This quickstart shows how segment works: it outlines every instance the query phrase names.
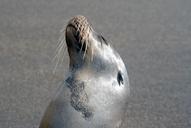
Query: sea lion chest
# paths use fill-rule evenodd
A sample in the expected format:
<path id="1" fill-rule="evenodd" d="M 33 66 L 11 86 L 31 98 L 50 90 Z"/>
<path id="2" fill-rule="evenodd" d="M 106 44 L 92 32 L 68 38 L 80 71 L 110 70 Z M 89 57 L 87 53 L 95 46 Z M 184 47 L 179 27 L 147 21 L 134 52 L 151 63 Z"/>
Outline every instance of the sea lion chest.
<path id="1" fill-rule="evenodd" d="M 49 118 L 47 121 L 49 124 L 50 128 L 116 128 L 120 126 L 122 120 L 121 118 L 124 112 L 125 103 L 125 99 L 123 94 L 115 91 L 120 91 L 120 89 L 117 90 L 112 84 L 112 82 L 100 82 L 104 80 L 100 78 L 93 79 L 85 82 L 75 80 L 69 77 L 61 86 L 57 93 L 57 94 L 51 103 L 47 110 L 47 114 Z"/>

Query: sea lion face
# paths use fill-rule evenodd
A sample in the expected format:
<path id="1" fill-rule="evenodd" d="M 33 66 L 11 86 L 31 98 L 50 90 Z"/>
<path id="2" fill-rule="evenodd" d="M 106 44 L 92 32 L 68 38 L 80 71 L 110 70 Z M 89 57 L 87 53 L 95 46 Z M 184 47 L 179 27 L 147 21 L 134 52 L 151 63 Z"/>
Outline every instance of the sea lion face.
<path id="1" fill-rule="evenodd" d="M 80 70 L 80 75 L 85 76 L 81 74 L 88 74 L 89 79 L 91 77 L 89 76 L 95 77 L 99 77 L 111 79 L 115 79 L 115 83 L 113 83 L 113 85 L 118 84 L 118 86 L 122 86 L 128 84 L 128 78 L 126 69 L 124 64 L 121 58 L 117 52 L 113 49 L 103 36 L 94 31 L 92 27 L 84 16 L 76 16 L 70 20 L 66 28 L 66 41 L 70 58 L 70 69 L 75 72 Z M 82 73 L 83 71 L 87 73 Z M 93 76 L 91 75 L 93 72 Z"/>

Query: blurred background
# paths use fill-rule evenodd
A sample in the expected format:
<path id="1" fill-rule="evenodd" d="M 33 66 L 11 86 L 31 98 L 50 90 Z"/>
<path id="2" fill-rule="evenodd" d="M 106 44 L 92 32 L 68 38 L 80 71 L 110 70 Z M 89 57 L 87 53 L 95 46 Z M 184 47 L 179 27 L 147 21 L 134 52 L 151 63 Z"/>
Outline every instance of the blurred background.
<path id="1" fill-rule="evenodd" d="M 124 128 L 191 128 L 191 0 L 79 0 L 5 0 L 1 0 L 0 3 L 0 128 L 38 128 L 40 120 L 44 112 L 60 82 L 63 81 L 68 68 L 68 55 L 66 51 L 63 63 L 59 64 L 54 74 L 53 72 L 56 61 L 52 61 L 55 53 L 61 29 L 65 27 L 69 19 L 77 14 L 81 14 L 87 17 L 90 21 L 95 29 L 105 37 L 121 55 L 127 67 L 130 79 L 131 89 L 131 94 L 127 108 L 127 114 L 125 120 Z"/>

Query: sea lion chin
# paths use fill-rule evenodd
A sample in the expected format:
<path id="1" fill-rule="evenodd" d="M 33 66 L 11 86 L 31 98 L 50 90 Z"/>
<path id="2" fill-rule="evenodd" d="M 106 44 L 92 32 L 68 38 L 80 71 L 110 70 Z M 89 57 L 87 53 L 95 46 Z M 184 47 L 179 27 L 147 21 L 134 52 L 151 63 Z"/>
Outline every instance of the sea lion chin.
<path id="1" fill-rule="evenodd" d="M 65 30 L 65 37 L 69 56 L 70 60 L 69 68 L 69 72 L 67 77 L 62 84 L 56 94 L 55 98 L 51 102 L 46 111 L 43 117 L 39 128 L 119 128 L 123 125 L 123 120 L 125 117 L 125 111 L 127 103 L 127 99 L 130 93 L 129 88 L 129 82 L 127 72 L 124 63 L 119 55 L 111 46 L 106 40 L 103 36 L 94 31 L 93 27 L 84 16 L 78 15 L 71 19 L 68 23 Z"/>

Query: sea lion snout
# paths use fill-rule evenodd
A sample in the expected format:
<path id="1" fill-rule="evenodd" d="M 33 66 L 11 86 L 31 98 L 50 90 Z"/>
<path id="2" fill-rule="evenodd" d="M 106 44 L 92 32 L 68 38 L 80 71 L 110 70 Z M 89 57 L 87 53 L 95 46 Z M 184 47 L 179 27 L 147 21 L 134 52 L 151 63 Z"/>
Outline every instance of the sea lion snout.
<path id="1" fill-rule="evenodd" d="M 88 21 L 86 17 L 80 15 L 76 15 L 78 16 L 73 17 L 68 23 L 65 30 L 65 34 L 66 42 L 70 59 L 70 67 L 80 67 L 86 63 L 86 64 L 92 61 L 93 59 L 94 53 L 96 50 L 96 45 L 101 43 L 100 42 L 101 36 L 97 36 L 99 35 L 94 31 L 92 27 Z"/>
<path id="2" fill-rule="evenodd" d="M 82 45 L 81 41 L 80 40 L 79 32 L 72 26 L 67 26 L 66 31 L 66 43 L 68 48 L 74 48 L 79 51 Z"/>
<path id="3" fill-rule="evenodd" d="M 89 35 L 90 35 L 92 29 L 91 26 L 85 17 L 80 15 L 78 15 L 74 17 L 68 22 L 68 25 L 67 25 L 65 34 L 66 38 L 66 42 L 68 47 L 72 47 L 76 49 L 78 51 L 85 51 L 85 47 L 86 48 L 88 44 L 87 44 L 89 39 Z"/>

